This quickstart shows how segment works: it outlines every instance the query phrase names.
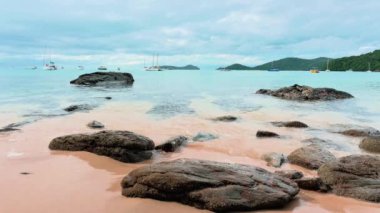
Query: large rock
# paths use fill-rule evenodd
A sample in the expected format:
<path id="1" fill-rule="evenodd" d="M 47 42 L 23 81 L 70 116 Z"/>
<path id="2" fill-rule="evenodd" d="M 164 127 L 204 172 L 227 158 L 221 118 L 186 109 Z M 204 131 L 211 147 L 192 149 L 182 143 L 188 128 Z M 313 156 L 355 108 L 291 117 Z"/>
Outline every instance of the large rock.
<path id="1" fill-rule="evenodd" d="M 378 157 L 366 155 L 353 155 L 349 156 L 343 157 L 336 161 L 332 161 L 323 165 L 319 168 L 318 173 L 322 181 L 329 186 L 330 186 L 335 194 L 374 202 L 380 202 L 380 158 Z"/>
<path id="2" fill-rule="evenodd" d="M 154 142 L 149 138 L 127 131 L 102 131 L 94 134 L 77 134 L 59 137 L 52 140 L 49 145 L 49 148 L 53 150 L 82 151 L 86 151 L 101 155 L 107 156 L 123 162 L 138 162 L 149 159 L 151 158 L 154 147 Z"/>
<path id="3" fill-rule="evenodd" d="M 378 137 L 368 137 L 362 140 L 359 146 L 361 148 L 367 151 L 371 152 L 380 153 L 380 136 L 376 136 Z"/>
<path id="4" fill-rule="evenodd" d="M 340 91 L 330 88 L 314 88 L 306 86 L 302 86 L 295 84 L 295 85 L 288 87 L 281 88 L 277 90 L 261 89 L 256 92 L 256 94 L 260 94 L 273 96 L 279 98 L 288 100 L 303 101 L 328 101 L 340 99 L 344 99 L 353 98 L 353 96 L 346 92 Z"/>
<path id="5" fill-rule="evenodd" d="M 261 130 L 257 131 L 256 136 L 256 137 L 261 138 L 269 138 L 278 137 L 280 136 L 276 133 L 268 131 L 264 131 Z"/>
<path id="6" fill-rule="evenodd" d="M 376 136 L 380 136 L 380 131 L 376 130 L 378 129 L 370 128 L 371 127 L 366 128 L 362 127 L 364 128 L 347 129 L 339 132 L 339 133 L 347 136 L 356 137 L 367 137 Z"/>
<path id="7" fill-rule="evenodd" d="M 100 123 L 102 122 L 96 121 L 95 120 L 87 124 L 88 127 L 94 129 L 101 129 L 105 127 L 104 124 Z"/>
<path id="8" fill-rule="evenodd" d="M 326 192 L 330 190 L 330 188 L 322 182 L 320 178 L 318 177 L 304 177 L 306 178 L 297 179 L 293 180 L 297 183 L 298 187 L 302 189 L 315 191 Z"/>
<path id="9" fill-rule="evenodd" d="M 115 85 L 131 85 L 134 83 L 134 79 L 132 75 L 133 74 L 128 73 L 112 72 L 97 72 L 93 73 L 80 75 L 77 79 L 71 81 L 70 83 L 72 84 L 90 86 L 96 86 Z"/>
<path id="10" fill-rule="evenodd" d="M 273 125 L 279 127 L 296 128 L 308 128 L 308 125 L 302 122 L 298 121 L 288 121 L 286 122 L 272 122 Z"/>
<path id="11" fill-rule="evenodd" d="M 279 170 L 274 172 L 276 173 L 274 174 L 280 175 L 280 176 L 294 180 L 296 179 L 300 179 L 304 176 L 303 173 L 296 170 Z"/>
<path id="12" fill-rule="evenodd" d="M 342 144 L 341 142 L 337 142 L 330 140 L 326 139 L 314 138 L 309 138 L 304 140 L 303 140 L 300 142 L 306 144 L 310 145 L 311 144 L 318 145 L 324 148 L 333 149 L 339 151 L 350 151 L 350 145 L 348 144 Z"/>
<path id="13" fill-rule="evenodd" d="M 167 152 L 173 152 L 180 148 L 180 147 L 184 145 L 188 142 L 188 138 L 184 136 L 178 136 L 173 138 L 172 138 L 168 140 L 162 144 L 155 147 L 156 150 L 161 150 Z"/>
<path id="14" fill-rule="evenodd" d="M 330 152 L 317 145 L 307 145 L 309 146 L 302 147 L 294 151 L 288 155 L 288 161 L 293 164 L 294 164 L 310 169 L 317 169 L 323 164 L 328 162 L 333 161 L 336 159 L 334 155 Z"/>
<path id="15" fill-rule="evenodd" d="M 263 169 L 252 166 L 235 164 L 231 164 L 208 161 L 188 159 L 180 159 L 174 161 L 158 163 L 136 169 L 129 173 L 122 181 L 122 195 L 130 197 L 150 198 L 167 201 L 175 201 L 202 209 L 206 209 L 217 212 L 228 211 L 238 211 L 264 209 L 270 209 L 282 207 L 291 201 L 299 191 L 297 184 L 290 180 L 271 173 Z"/>

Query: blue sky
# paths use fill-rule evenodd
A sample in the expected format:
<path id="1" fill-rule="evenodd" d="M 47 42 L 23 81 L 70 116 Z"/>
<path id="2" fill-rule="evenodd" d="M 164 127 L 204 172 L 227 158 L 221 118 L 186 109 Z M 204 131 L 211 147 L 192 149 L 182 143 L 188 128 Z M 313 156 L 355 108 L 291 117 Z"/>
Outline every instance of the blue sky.
<path id="1" fill-rule="evenodd" d="M 320 0 L 316 1 L 294 0 L 161 0 L 26 0 L 2 1 L 0 9 L 0 64 L 17 63 L 40 63 L 43 55 L 49 52 L 55 61 L 64 64 L 109 64 L 121 66 L 141 66 L 145 59 L 150 60 L 150 54 L 160 53 L 161 64 L 173 64 L 177 65 L 192 64 L 203 66 L 221 66 L 237 62 L 249 65 L 254 65 L 289 56 L 311 58 L 322 56 L 335 57 L 360 54 L 380 48 L 380 12 L 380 0 Z"/>

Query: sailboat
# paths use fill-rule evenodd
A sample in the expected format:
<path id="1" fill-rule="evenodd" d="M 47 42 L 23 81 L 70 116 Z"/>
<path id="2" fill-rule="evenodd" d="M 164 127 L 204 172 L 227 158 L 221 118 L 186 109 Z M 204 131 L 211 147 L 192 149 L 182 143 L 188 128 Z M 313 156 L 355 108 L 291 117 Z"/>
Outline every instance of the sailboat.
<path id="1" fill-rule="evenodd" d="M 271 68 L 267 70 L 269 71 L 274 72 L 281 71 L 277 68 L 274 68 L 274 61 L 272 61 Z"/>
<path id="2" fill-rule="evenodd" d="M 368 62 L 368 71 L 366 72 L 372 72 L 371 69 L 371 64 L 372 63 Z"/>
<path id="3" fill-rule="evenodd" d="M 330 72 L 329 63 L 330 65 L 330 59 L 328 59 L 327 62 L 327 69 L 324 71 L 329 72 Z"/>
<path id="4" fill-rule="evenodd" d="M 52 60 L 51 58 L 51 54 L 49 54 L 49 58 L 48 63 L 45 63 L 45 57 L 44 60 L 44 64 L 43 69 L 49 71 L 59 70 L 58 69 L 58 68 Z"/>
<path id="5" fill-rule="evenodd" d="M 156 64 L 155 63 L 155 56 L 153 56 L 152 64 L 153 65 L 149 67 L 145 67 L 145 70 L 148 71 L 162 71 L 162 70 L 159 65 L 158 60 L 159 56 L 157 53 Z"/>

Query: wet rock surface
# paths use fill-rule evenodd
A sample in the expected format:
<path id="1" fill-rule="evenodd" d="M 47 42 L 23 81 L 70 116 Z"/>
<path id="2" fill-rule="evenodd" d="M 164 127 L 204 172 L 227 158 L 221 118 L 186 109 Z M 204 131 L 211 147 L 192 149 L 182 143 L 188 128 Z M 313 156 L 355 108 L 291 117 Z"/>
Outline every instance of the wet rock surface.
<path id="1" fill-rule="evenodd" d="M 334 155 L 332 153 L 318 145 L 309 145 L 300 148 L 294 151 L 288 155 L 288 161 L 293 164 L 294 164 L 310 169 L 317 169 L 323 164 L 328 162 L 333 161 L 336 159 Z"/>
<path id="2" fill-rule="evenodd" d="M 276 133 L 268 131 L 259 130 L 258 132 L 257 130 L 256 137 L 261 138 L 269 138 L 278 137 L 280 136 Z"/>
<path id="3" fill-rule="evenodd" d="M 299 179 L 294 180 L 297 184 L 299 188 L 307 190 L 315 191 L 326 192 L 329 190 L 329 187 L 324 184 L 319 177 L 307 177 Z"/>
<path id="4" fill-rule="evenodd" d="M 218 136 L 215 135 L 210 133 L 204 132 L 200 132 L 192 138 L 193 141 L 202 142 L 218 139 Z"/>
<path id="5" fill-rule="evenodd" d="M 186 145 L 189 139 L 185 136 L 179 136 L 172 138 L 166 141 L 162 144 L 155 147 L 156 150 L 161 150 L 167 152 L 174 152 L 177 150 L 182 146 Z"/>
<path id="6" fill-rule="evenodd" d="M 286 162 L 286 158 L 284 154 L 280 153 L 270 152 L 272 153 L 266 153 L 260 158 L 267 162 L 267 165 L 270 166 L 277 167 L 277 168 L 282 166 L 282 164 Z"/>
<path id="7" fill-rule="evenodd" d="M 312 145 L 310 144 L 318 145 L 325 148 L 332 149 L 339 151 L 350 151 L 350 148 L 348 144 L 344 144 L 337 142 L 331 141 L 333 140 L 328 140 L 317 138 L 310 138 L 308 139 L 302 140 L 301 142 L 305 144 Z"/>
<path id="8" fill-rule="evenodd" d="M 344 130 L 338 133 L 348 136 L 355 137 L 365 137 L 376 136 L 380 136 L 380 131 L 377 130 L 373 128 L 367 127 L 369 128 L 362 128 L 350 129 Z"/>
<path id="9" fill-rule="evenodd" d="M 82 85 L 87 86 L 104 86 L 121 85 L 125 85 L 129 86 L 133 84 L 134 83 L 134 79 L 132 75 L 133 74 L 128 73 L 114 72 L 95 72 L 93 73 L 80 75 L 77 79 L 71 81 L 70 84 Z"/>
<path id="10" fill-rule="evenodd" d="M 237 120 L 239 119 L 235 116 L 228 115 L 226 116 L 222 116 L 211 119 L 214 121 L 225 122 L 232 122 Z"/>
<path id="11" fill-rule="evenodd" d="M 281 88 L 277 90 L 263 89 L 258 90 L 255 94 L 260 94 L 267 95 L 283 99 L 297 101 L 330 101 L 334 100 L 343 99 L 354 98 L 351 94 L 341 91 L 330 88 L 314 88 L 307 86 L 303 86 L 295 84 L 295 85 L 288 87 Z"/>
<path id="12" fill-rule="evenodd" d="M 104 124 L 100 123 L 102 122 L 96 121 L 95 120 L 87 124 L 88 127 L 94 129 L 101 129 L 105 127 Z"/>
<path id="13" fill-rule="evenodd" d="M 124 162 L 138 162 L 152 158 L 152 151 L 154 148 L 154 142 L 149 138 L 127 131 L 101 131 L 93 134 L 77 134 L 59 137 L 54 139 L 50 142 L 49 147 L 52 150 L 79 151 L 85 151 L 101 155 L 107 156 L 116 160 Z"/>
<path id="14" fill-rule="evenodd" d="M 245 165 L 223 163 L 191 159 L 181 159 L 173 161 L 157 163 L 134 170 L 125 177 L 122 182 L 122 195 L 129 197 L 149 198 L 166 201 L 174 201 L 199 208 L 217 212 L 236 211 L 242 211 L 262 209 L 273 209 L 282 207 L 289 203 L 299 191 L 297 184 L 290 180 L 271 173 L 263 169 L 257 167 Z"/>
<path id="15" fill-rule="evenodd" d="M 323 165 L 319 168 L 318 173 L 323 183 L 332 188 L 333 193 L 342 196 L 350 197 L 373 202 L 380 203 L 380 158 L 375 156 L 365 155 L 352 155 L 340 158 L 336 161 L 332 161 Z"/>
<path id="16" fill-rule="evenodd" d="M 68 112 L 72 112 L 87 111 L 94 109 L 94 107 L 88 104 L 79 104 L 77 105 L 72 105 L 68 107 L 64 108 L 64 111 Z"/>
<path id="17" fill-rule="evenodd" d="M 369 152 L 380 153 L 380 136 L 376 136 L 378 137 L 368 137 L 362 140 L 359 146 L 360 148 L 365 150 Z"/>
<path id="18" fill-rule="evenodd" d="M 278 170 L 280 171 L 275 171 L 275 174 L 279 175 L 286 178 L 287 178 L 295 180 L 293 179 L 299 179 L 303 177 L 304 176 L 303 173 L 296 170 Z"/>
<path id="19" fill-rule="evenodd" d="M 302 122 L 298 121 L 288 121 L 286 122 L 272 122 L 273 125 L 279 127 L 296 128 L 308 128 L 308 125 Z"/>

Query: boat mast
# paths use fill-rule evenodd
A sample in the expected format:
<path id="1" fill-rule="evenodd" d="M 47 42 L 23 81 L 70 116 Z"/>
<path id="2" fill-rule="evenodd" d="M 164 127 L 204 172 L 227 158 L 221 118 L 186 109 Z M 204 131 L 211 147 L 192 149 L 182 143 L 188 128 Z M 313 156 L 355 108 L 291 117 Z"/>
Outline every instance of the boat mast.
<path id="1" fill-rule="evenodd" d="M 371 71 L 371 64 L 372 63 L 368 62 L 368 71 Z"/>

